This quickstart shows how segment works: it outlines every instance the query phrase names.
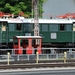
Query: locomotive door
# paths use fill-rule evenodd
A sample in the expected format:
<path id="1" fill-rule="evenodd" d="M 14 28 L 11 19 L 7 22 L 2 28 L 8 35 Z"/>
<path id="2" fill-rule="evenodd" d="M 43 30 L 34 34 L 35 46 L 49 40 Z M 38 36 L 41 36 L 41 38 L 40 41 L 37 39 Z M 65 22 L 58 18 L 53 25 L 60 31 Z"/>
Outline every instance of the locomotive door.
<path id="1" fill-rule="evenodd" d="M 7 41 L 7 35 L 8 37 L 7 32 L 7 22 L 0 22 L 0 44 L 4 44 L 7 43 L 8 39 Z"/>

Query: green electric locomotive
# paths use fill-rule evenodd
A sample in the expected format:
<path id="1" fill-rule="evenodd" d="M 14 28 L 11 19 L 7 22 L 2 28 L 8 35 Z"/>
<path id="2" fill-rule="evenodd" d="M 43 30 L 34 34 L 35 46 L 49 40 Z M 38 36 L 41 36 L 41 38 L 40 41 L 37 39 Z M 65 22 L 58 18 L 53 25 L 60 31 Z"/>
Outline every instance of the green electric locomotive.
<path id="1" fill-rule="evenodd" d="M 39 35 L 42 36 L 42 47 L 74 47 L 75 39 L 75 20 L 73 19 L 39 19 Z M 35 25 L 34 23 L 34 19 L 30 19 L 22 18 L 24 19 L 18 18 L 13 19 L 15 18 L 0 18 L 0 48 L 13 48 L 13 36 L 34 36 L 34 29 Z"/>

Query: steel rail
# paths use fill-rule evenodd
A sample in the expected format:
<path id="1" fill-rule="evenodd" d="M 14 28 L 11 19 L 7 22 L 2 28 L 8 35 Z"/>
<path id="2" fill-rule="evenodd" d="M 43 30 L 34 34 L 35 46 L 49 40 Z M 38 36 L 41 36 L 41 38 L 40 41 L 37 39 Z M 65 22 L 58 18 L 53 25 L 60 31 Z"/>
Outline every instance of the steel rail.
<path id="1" fill-rule="evenodd" d="M 22 68 L 20 69 L 33 68 L 38 68 L 43 67 L 41 68 L 52 67 L 74 67 L 75 65 L 75 63 L 47 63 L 43 64 L 26 64 L 14 65 L 0 65 L 0 69 L 15 69 Z"/>
<path id="2" fill-rule="evenodd" d="M 9 63 L 10 65 L 17 64 L 35 64 L 36 62 L 36 60 L 31 60 L 27 61 L 29 60 L 25 60 L 23 61 L 10 61 Z M 49 63 L 64 63 L 64 60 L 38 60 L 38 63 L 46 63 L 44 64 Z M 69 60 L 71 59 L 65 61 L 68 63 L 75 63 L 75 60 Z M 7 63 L 7 61 L 3 61 L 5 62 L 0 62 L 0 65 L 6 65 Z"/>

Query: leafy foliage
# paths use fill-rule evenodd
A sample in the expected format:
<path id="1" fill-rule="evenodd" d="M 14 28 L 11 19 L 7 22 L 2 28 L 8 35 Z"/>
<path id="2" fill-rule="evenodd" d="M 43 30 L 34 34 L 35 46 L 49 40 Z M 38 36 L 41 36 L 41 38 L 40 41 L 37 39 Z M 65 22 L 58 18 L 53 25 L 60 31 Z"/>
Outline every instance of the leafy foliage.
<path id="1" fill-rule="evenodd" d="M 25 15 L 26 16 L 31 17 L 32 7 L 32 2 L 31 4 L 32 0 L 7 0 L 9 1 L 5 0 L 1 0 L 0 3 L 0 11 L 5 13 L 9 13 L 17 15 L 18 13 L 23 11 Z M 40 8 L 41 5 L 42 7 L 42 3 L 46 0 L 39 0 L 39 8 L 39 12 L 41 12 L 41 15 L 43 11 L 41 6 Z"/>

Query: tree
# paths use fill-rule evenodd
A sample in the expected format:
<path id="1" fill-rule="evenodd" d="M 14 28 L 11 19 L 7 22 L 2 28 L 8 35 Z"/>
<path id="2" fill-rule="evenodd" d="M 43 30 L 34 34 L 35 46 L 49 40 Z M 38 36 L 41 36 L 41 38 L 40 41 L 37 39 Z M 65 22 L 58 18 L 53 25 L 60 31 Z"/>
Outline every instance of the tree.
<path id="1" fill-rule="evenodd" d="M 31 17 L 31 15 L 32 3 L 31 4 L 32 0 L 7 0 L 9 1 L 5 0 L 1 0 L 0 3 L 0 11 L 6 13 L 10 13 L 16 15 L 20 12 L 24 12 L 24 15 L 30 17 Z M 39 4 L 39 10 L 42 15 L 43 9 L 42 11 L 42 7 L 41 8 L 40 6 L 42 6 L 42 4 L 45 0 L 39 0 Z"/>

